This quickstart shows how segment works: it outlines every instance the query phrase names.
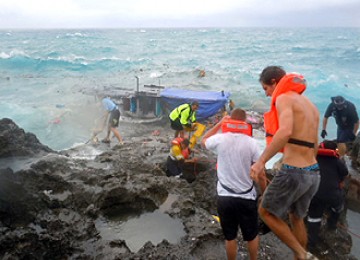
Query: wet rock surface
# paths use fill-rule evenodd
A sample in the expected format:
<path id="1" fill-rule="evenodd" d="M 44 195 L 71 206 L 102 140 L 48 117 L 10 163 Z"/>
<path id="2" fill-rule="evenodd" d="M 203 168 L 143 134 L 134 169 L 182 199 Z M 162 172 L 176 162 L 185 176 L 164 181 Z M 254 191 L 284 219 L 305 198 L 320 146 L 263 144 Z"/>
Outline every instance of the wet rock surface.
<path id="1" fill-rule="evenodd" d="M 194 154 L 198 159 L 198 163 L 187 165 L 184 179 L 167 178 L 164 169 L 170 141 L 173 134 L 166 126 L 162 126 L 160 134 L 151 135 L 161 124 L 136 126 L 123 124 L 124 129 L 134 129 L 124 145 L 90 144 L 57 153 L 39 143 L 34 135 L 25 133 L 10 120 L 4 118 L 0 123 L 0 137 L 5 146 L 0 146 L 0 157 L 32 155 L 34 159 L 28 168 L 17 170 L 2 163 L 0 171 L 0 259 L 226 259 L 223 237 L 220 226 L 212 216 L 216 211 L 216 186 L 215 157 L 200 148 Z M 127 238 L 121 237 L 121 229 L 109 229 L 105 230 L 109 236 L 105 237 L 100 223 L 116 223 L 120 227 L 129 220 L 136 219 L 140 216 L 158 211 L 170 197 L 172 199 L 162 212 L 174 219 L 179 220 L 183 228 L 183 234 L 175 243 L 171 243 L 165 238 L 158 243 L 147 242 L 135 251 L 130 248 Z M 328 251 L 325 255 L 320 255 L 321 259 L 357 259 L 349 255 L 352 240 L 346 232 L 334 232 L 331 236 L 324 232 L 324 243 L 333 249 Z M 292 259 L 292 253 L 271 232 L 261 237 L 259 259 Z M 239 235 L 239 259 L 248 259 L 246 245 Z M 139 225 L 137 229 L 145 236 L 148 232 Z M 9 135 L 9 128 L 15 133 L 19 134 Z M 18 157 L 12 157 L 12 166 Z M 337 247 L 333 247 L 335 240 Z"/>

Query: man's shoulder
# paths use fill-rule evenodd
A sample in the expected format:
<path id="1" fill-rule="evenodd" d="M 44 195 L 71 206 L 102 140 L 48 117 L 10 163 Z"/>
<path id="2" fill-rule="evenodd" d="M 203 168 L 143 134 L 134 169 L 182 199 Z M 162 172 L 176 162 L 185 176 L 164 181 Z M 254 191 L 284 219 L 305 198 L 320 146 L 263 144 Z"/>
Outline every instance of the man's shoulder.
<path id="1" fill-rule="evenodd" d="M 356 108 L 355 104 L 349 101 L 346 101 L 349 109 L 354 110 L 356 110 Z"/>

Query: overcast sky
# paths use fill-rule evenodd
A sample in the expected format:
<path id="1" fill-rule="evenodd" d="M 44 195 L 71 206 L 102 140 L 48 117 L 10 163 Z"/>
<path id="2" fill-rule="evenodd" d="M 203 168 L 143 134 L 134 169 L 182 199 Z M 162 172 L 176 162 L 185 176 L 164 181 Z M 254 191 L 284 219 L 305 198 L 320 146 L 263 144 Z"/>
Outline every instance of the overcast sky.
<path id="1" fill-rule="evenodd" d="M 281 26 L 292 27 L 296 26 L 307 27 L 311 26 L 322 27 L 327 26 L 331 27 L 338 26 L 360 27 L 360 0 L 304 0 L 300 1 L 286 0 L 178 0 L 83 0 L 0 0 L 0 28 L 6 29 L 19 28 L 115 28 L 134 27 L 138 28 L 155 27 L 230 27 L 273 26 Z"/>

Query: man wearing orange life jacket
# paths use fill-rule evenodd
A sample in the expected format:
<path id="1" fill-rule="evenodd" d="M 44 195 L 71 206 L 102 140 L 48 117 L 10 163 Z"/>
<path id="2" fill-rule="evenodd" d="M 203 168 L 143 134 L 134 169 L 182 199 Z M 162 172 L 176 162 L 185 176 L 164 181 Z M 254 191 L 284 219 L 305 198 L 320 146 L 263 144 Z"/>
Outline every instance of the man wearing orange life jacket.
<path id="1" fill-rule="evenodd" d="M 217 205 L 220 222 L 225 238 L 225 245 L 228 260 L 237 259 L 237 242 L 236 240 L 239 226 L 244 240 L 247 241 L 249 255 L 249 259 L 253 260 L 257 258 L 259 244 L 258 227 L 257 194 L 254 184 L 250 177 L 250 165 L 259 158 L 260 150 L 256 141 L 252 137 L 252 126 L 245 122 L 246 114 L 244 110 L 237 108 L 232 111 L 230 119 L 227 115 L 206 133 L 202 140 L 202 145 L 217 154 L 217 190 L 218 198 Z M 264 191 L 266 183 L 265 178 L 261 178 L 261 187 Z M 217 133 L 221 129 L 223 133 Z"/>
<path id="2" fill-rule="evenodd" d="M 327 225 L 327 229 L 335 230 L 336 228 L 339 217 L 344 207 L 345 194 L 343 188 L 343 184 L 344 180 L 348 174 L 348 170 L 344 161 L 339 158 L 339 154 L 336 150 L 338 144 L 334 141 L 324 140 L 319 146 L 317 158 L 320 168 L 321 179 L 319 188 L 312 200 L 309 209 L 307 219 L 307 227 L 309 239 L 308 247 L 310 251 L 319 251 L 319 236 L 323 214 L 326 211 L 328 211 Z"/>
<path id="3" fill-rule="evenodd" d="M 320 182 L 319 168 L 315 157 L 318 140 L 319 112 L 315 106 L 309 99 L 302 95 L 306 88 L 306 81 L 302 75 L 294 73 L 287 74 L 280 66 L 268 66 L 261 72 L 259 80 L 267 96 L 271 96 L 271 106 L 270 111 L 263 115 L 267 137 L 267 146 L 256 163 L 251 166 L 251 176 L 255 181 L 263 171 L 266 162 L 279 152 L 283 151 L 283 165 L 265 191 L 259 210 L 260 216 L 268 226 L 293 252 L 296 259 L 316 259 L 312 254 L 306 251 L 307 237 L 305 225 L 303 220 L 306 215 L 310 202 L 317 190 Z M 291 224 L 291 230 L 284 219 L 288 213 Z"/>
<path id="4" fill-rule="evenodd" d="M 171 147 L 170 152 L 166 163 L 167 171 L 166 169 L 167 176 L 174 176 L 178 178 L 182 176 L 183 166 L 185 160 L 188 159 L 190 151 L 189 151 L 188 147 L 190 143 L 188 139 L 178 137 L 174 139 L 173 139 L 171 143 Z"/>

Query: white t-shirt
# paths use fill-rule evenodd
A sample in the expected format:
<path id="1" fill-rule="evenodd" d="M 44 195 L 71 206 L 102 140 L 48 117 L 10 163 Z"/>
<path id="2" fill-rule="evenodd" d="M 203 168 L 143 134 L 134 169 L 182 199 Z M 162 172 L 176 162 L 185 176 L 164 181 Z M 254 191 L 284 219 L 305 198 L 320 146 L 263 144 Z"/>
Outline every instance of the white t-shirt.
<path id="1" fill-rule="evenodd" d="M 219 196 L 229 196 L 238 197 L 255 200 L 257 195 L 255 187 L 249 192 L 245 194 L 235 194 L 228 191 L 218 182 L 220 182 L 229 188 L 237 192 L 243 192 L 249 190 L 254 183 L 250 177 L 250 167 L 260 156 L 260 149 L 255 139 L 244 134 L 227 132 L 229 133 L 218 133 L 208 138 L 205 143 L 206 148 L 217 154 L 217 176 L 218 174 L 217 192 Z"/>

